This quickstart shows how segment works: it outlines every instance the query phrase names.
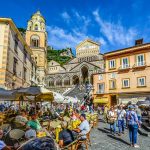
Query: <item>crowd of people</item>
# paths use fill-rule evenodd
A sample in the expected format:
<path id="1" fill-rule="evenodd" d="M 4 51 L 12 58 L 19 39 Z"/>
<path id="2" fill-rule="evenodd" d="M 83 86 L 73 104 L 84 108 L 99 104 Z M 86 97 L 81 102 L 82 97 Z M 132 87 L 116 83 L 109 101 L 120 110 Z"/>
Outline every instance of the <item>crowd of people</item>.
<path id="1" fill-rule="evenodd" d="M 49 131 L 48 131 L 42 127 L 42 123 L 41 122 L 46 120 L 50 120 L 50 121 L 58 119 L 61 120 L 61 126 L 62 130 L 59 134 L 59 139 L 58 144 L 60 148 L 66 146 L 72 142 L 80 135 L 81 140 L 86 138 L 86 132 L 87 134 L 90 130 L 90 125 L 86 118 L 85 112 L 89 112 L 89 110 L 86 105 L 81 105 L 77 103 L 75 104 L 56 104 L 43 106 L 39 103 L 35 106 L 31 103 L 29 103 L 24 106 L 12 105 L 12 103 L 9 107 L 9 105 L 5 103 L 1 108 L 2 108 L 0 111 L 6 114 L 6 118 L 14 118 L 11 122 L 11 126 L 16 129 L 15 124 L 20 124 L 20 128 L 25 131 L 25 139 L 28 140 L 33 138 L 37 138 L 37 133 L 40 132 L 45 132 L 45 134 L 51 136 Z M 79 126 L 73 129 L 72 130 L 68 129 L 68 122 L 63 119 L 64 116 L 69 118 L 74 121 L 77 120 L 80 122 Z M 6 149 L 11 149 L 11 146 L 6 146 L 6 144 L 1 140 L 2 138 L 0 140 L 0 150 Z"/>
<path id="2" fill-rule="evenodd" d="M 128 106 L 125 106 L 121 104 L 117 106 L 111 106 L 109 110 L 107 106 L 106 105 L 103 109 L 103 117 L 106 122 L 110 125 L 110 129 L 111 133 L 115 136 L 117 133 L 119 137 L 120 136 L 124 134 L 125 129 L 127 129 L 129 130 L 129 134 L 130 144 L 132 147 L 138 148 L 140 146 L 138 145 L 137 144 L 137 137 L 138 129 L 141 125 L 141 119 L 142 113 L 140 108 L 136 105 L 129 104 Z"/>

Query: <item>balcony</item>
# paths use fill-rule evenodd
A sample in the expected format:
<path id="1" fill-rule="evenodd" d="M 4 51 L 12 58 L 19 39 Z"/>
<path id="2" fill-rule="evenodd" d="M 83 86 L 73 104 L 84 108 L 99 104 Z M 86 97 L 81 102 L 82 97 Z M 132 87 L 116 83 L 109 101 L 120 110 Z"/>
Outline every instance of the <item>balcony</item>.
<path id="1" fill-rule="evenodd" d="M 95 93 L 97 94 L 104 94 L 105 91 L 104 90 L 100 90 Z"/>
<path id="2" fill-rule="evenodd" d="M 144 69 L 146 66 L 146 62 L 144 61 L 140 61 L 142 62 L 137 62 L 133 65 L 133 69 Z"/>
<path id="3" fill-rule="evenodd" d="M 118 69 L 118 71 L 129 71 L 130 69 L 130 68 L 129 64 L 123 64 L 125 65 L 121 65 Z"/>

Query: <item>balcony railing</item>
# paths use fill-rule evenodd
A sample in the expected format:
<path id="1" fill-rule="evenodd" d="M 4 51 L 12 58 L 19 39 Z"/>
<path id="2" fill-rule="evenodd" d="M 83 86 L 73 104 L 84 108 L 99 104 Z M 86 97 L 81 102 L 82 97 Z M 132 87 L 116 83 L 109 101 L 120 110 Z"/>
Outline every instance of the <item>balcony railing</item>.
<path id="1" fill-rule="evenodd" d="M 96 94 L 102 94 L 106 91 L 103 90 L 99 90 L 101 91 L 97 91 Z"/>
<path id="2" fill-rule="evenodd" d="M 140 61 L 142 62 L 136 62 L 133 67 L 134 68 L 141 67 L 145 67 L 146 66 L 146 62 L 144 61 Z"/>
<path id="3" fill-rule="evenodd" d="M 125 65 L 121 65 L 119 68 L 119 70 L 130 69 L 130 68 L 129 64 L 123 64 Z"/>

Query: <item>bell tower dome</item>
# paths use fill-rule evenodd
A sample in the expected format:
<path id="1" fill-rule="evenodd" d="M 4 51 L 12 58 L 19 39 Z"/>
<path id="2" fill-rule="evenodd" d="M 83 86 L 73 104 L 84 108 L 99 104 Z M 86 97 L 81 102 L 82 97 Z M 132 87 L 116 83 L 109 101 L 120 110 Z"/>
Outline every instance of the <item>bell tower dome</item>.
<path id="1" fill-rule="evenodd" d="M 37 65 L 37 76 L 40 85 L 44 84 L 44 76 L 46 75 L 47 59 L 47 39 L 46 24 L 45 24 L 46 22 L 44 18 L 41 14 L 40 11 L 38 11 L 32 15 L 30 20 L 28 21 L 26 33 L 26 41 L 28 45 L 29 45 L 32 50 L 33 54 L 33 57 Z"/>
<path id="2" fill-rule="evenodd" d="M 37 11 L 36 13 L 32 15 L 31 20 L 28 21 L 28 23 L 27 30 L 31 31 L 35 31 L 46 32 L 45 27 L 45 20 L 43 16 L 41 15 L 40 11 Z"/>

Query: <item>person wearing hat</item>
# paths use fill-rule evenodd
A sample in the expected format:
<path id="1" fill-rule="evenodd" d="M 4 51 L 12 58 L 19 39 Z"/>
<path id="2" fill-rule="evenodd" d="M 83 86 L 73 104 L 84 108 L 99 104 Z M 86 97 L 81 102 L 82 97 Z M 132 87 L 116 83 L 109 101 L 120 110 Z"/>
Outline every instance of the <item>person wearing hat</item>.
<path id="1" fill-rule="evenodd" d="M 85 114 L 81 114 L 80 117 L 81 123 L 79 127 L 73 130 L 74 131 L 82 135 L 81 138 L 82 139 L 86 139 L 86 134 L 90 131 L 90 127 L 89 123 L 86 119 L 86 115 Z"/>
<path id="2" fill-rule="evenodd" d="M 139 124 L 138 117 L 134 109 L 136 108 L 132 105 L 129 105 L 128 107 L 129 111 L 127 113 L 127 118 L 129 130 L 130 144 L 132 146 L 136 148 L 139 148 L 139 145 L 137 145 L 137 136 Z"/>

